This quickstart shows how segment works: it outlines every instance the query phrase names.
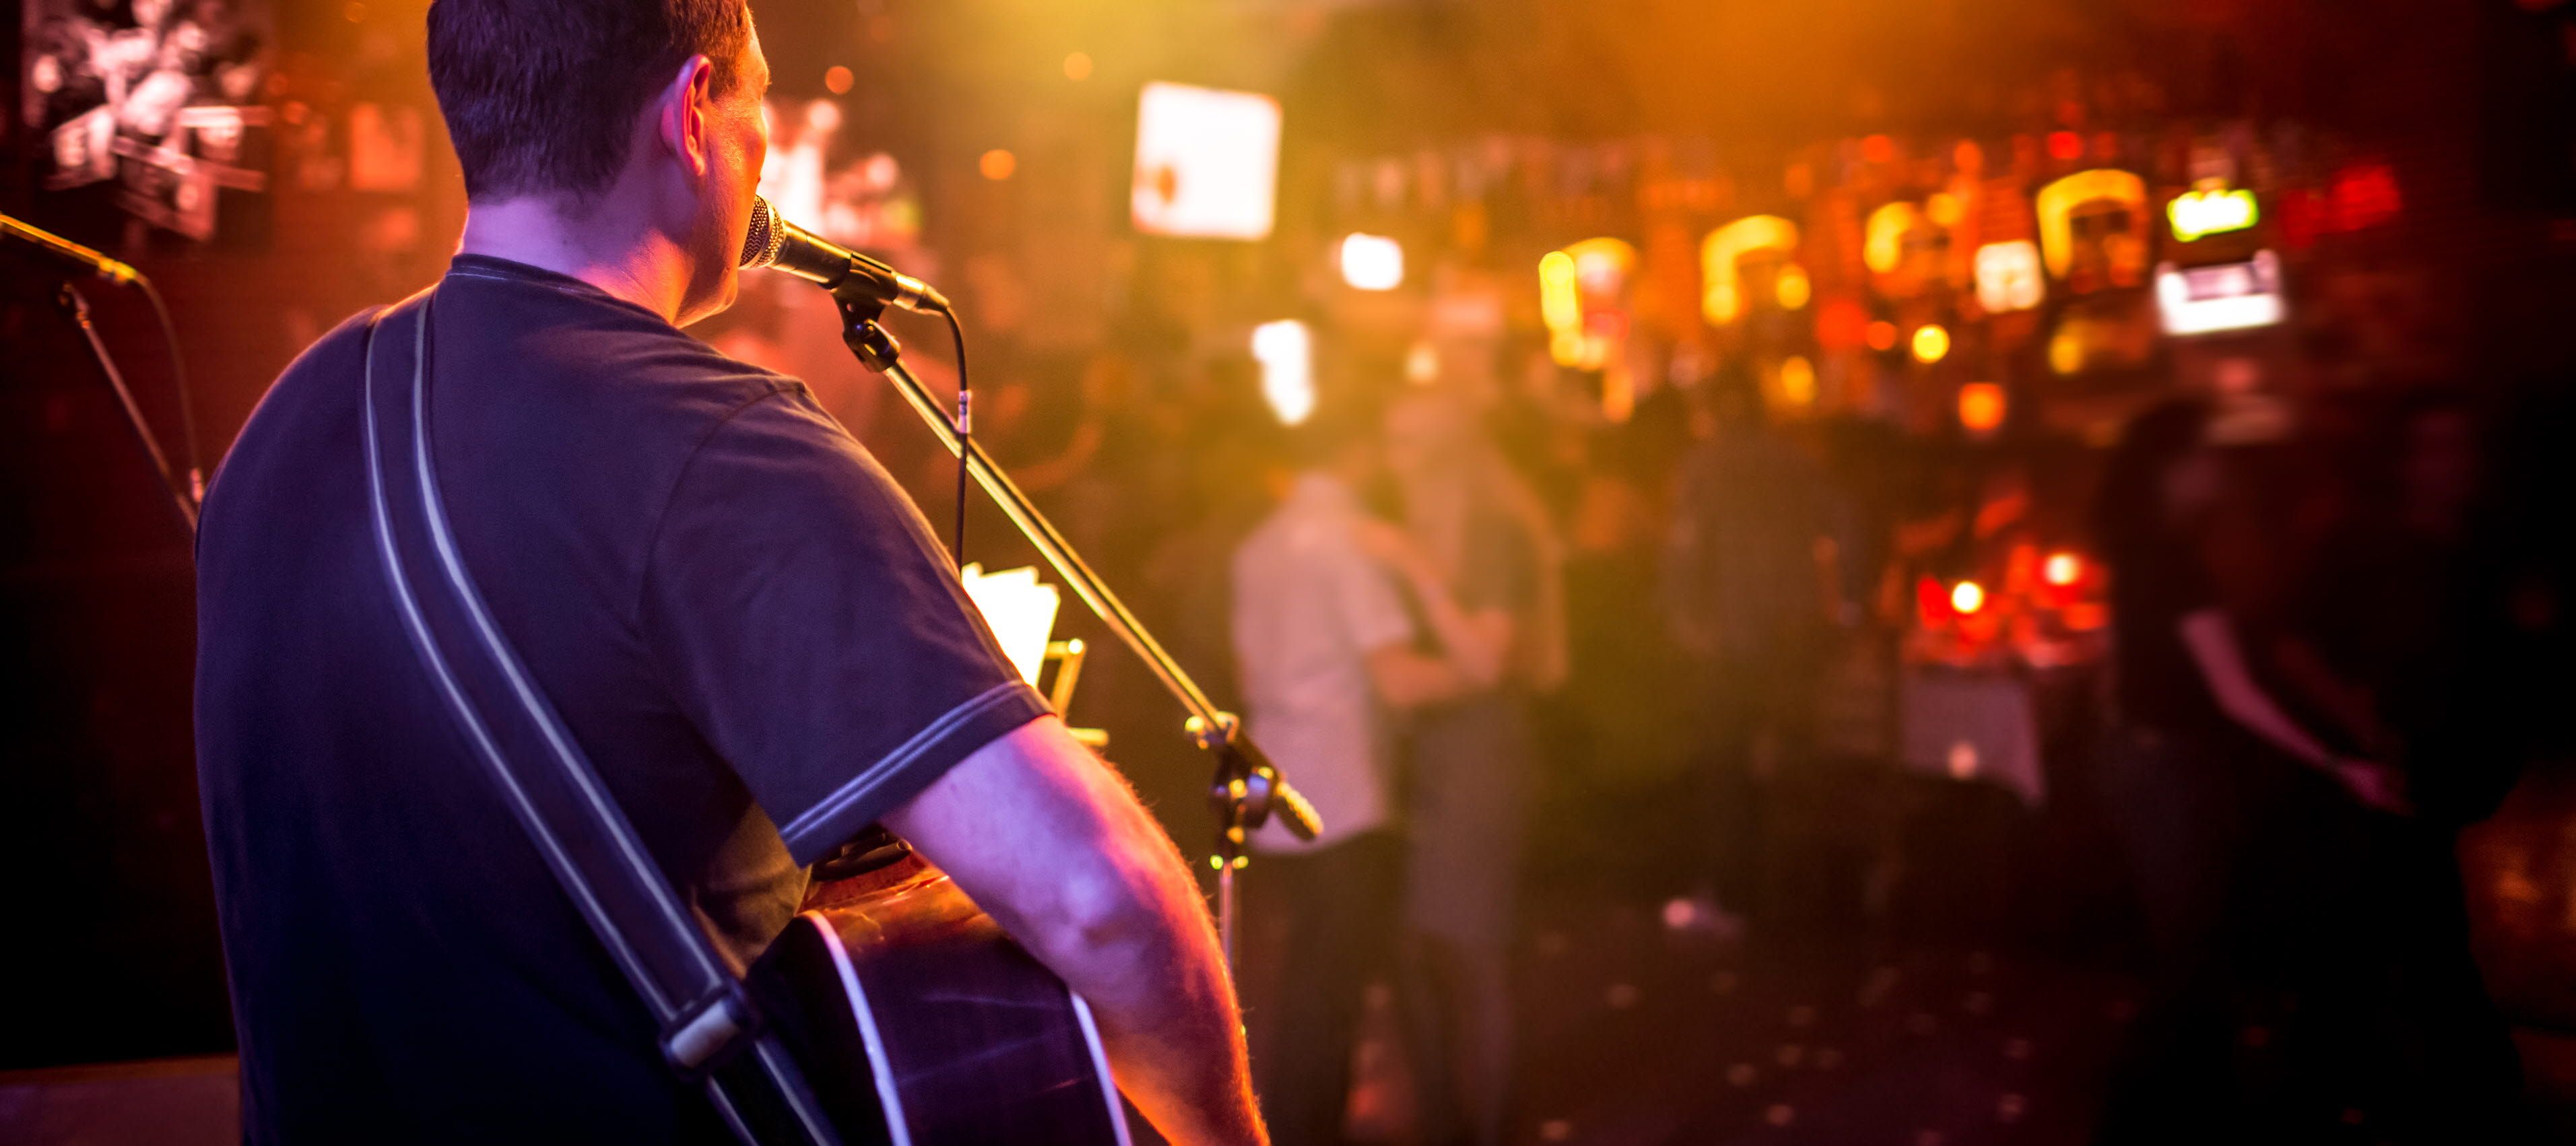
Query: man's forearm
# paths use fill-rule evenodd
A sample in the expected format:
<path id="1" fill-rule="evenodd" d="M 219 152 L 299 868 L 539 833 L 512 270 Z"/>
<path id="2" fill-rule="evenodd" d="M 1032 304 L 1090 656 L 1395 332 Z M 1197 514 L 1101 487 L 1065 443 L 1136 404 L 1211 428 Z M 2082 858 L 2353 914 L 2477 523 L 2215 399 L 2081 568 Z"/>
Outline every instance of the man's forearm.
<path id="1" fill-rule="evenodd" d="M 1196 885 L 1167 835 L 1115 774 L 1072 739 L 1059 720 L 1048 716 L 977 751 L 887 819 L 887 824 L 943 869 L 1011 934 L 1090 1003 L 1123 1091 L 1175 1146 L 1242 1146 L 1264 1142 L 1251 1096 L 1240 1022 L 1232 988 Z"/>
<path id="2" fill-rule="evenodd" d="M 1175 855 L 1157 872 L 1139 873 L 1134 916 L 1048 953 L 1048 961 L 1091 1006 L 1122 1090 L 1175 1146 L 1265 1142 L 1252 1097 L 1238 1005 L 1220 949 L 1196 887 Z"/>
<path id="3" fill-rule="evenodd" d="M 1098 950 L 1097 969 L 1082 974 L 1086 999 L 1092 1003 L 1114 1066 L 1131 1099 L 1176 1146 L 1200 1143 L 1248 1144 L 1266 1141 L 1253 1101 L 1239 1008 L 1220 950 L 1191 886 L 1186 910 L 1199 918 L 1158 930 L 1133 946 L 1109 945 Z"/>

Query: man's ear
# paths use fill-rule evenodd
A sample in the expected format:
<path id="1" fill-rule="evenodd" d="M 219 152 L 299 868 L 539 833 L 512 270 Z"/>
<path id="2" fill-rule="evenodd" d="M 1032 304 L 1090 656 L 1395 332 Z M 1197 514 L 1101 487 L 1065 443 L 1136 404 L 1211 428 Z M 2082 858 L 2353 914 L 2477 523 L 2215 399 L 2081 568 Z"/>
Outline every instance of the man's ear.
<path id="1" fill-rule="evenodd" d="M 704 177 L 711 163 L 709 113 L 712 106 L 713 65 L 709 57 L 700 53 L 684 61 L 657 101 L 657 136 L 664 149 L 694 176 Z"/>

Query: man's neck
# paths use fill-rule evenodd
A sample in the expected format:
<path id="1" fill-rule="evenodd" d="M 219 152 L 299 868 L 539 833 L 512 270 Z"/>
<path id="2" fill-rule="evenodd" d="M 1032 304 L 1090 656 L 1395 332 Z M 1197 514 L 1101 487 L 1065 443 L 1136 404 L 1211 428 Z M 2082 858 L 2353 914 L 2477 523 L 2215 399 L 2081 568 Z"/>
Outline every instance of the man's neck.
<path id="1" fill-rule="evenodd" d="M 469 204 L 458 252 L 509 260 L 573 277 L 676 322 L 689 273 L 670 244 L 648 230 L 617 221 L 634 217 L 608 204 L 587 213 L 588 218 L 570 219 L 551 201 L 529 197 Z"/>

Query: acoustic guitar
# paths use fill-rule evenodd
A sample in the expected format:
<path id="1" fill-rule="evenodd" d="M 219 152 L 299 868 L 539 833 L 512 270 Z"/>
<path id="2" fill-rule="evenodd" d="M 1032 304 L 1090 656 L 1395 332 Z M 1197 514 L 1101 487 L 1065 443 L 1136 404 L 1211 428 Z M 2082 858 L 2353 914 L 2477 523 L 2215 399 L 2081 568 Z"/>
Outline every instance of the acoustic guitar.
<path id="1" fill-rule="evenodd" d="M 751 969 L 746 984 L 794 1054 L 845 1146 L 953 1146 L 1008 1143 L 1038 1146 L 1130 1146 L 1126 1116 L 1089 1009 L 1063 982 L 1010 939 L 941 872 L 880 832 L 817 866 L 817 880 L 801 912 Z"/>

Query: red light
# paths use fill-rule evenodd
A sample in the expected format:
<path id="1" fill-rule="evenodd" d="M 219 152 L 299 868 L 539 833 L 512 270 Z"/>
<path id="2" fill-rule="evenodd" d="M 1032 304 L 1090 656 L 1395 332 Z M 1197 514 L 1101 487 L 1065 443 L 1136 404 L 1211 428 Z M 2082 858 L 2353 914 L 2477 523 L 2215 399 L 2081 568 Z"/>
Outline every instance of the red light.
<path id="1" fill-rule="evenodd" d="M 1889 135 L 1877 134 L 1866 137 L 1862 142 L 1861 148 L 1863 157 L 1866 161 L 1876 164 L 1886 164 L 1895 162 L 1897 155 L 1896 143 Z"/>
<path id="2" fill-rule="evenodd" d="M 1925 576 L 1918 579 L 1916 587 L 1918 611 L 1923 622 L 1928 627 L 1939 627 L 1952 621 L 1955 617 L 1951 605 L 1950 594 L 1936 578 Z"/>
<path id="3" fill-rule="evenodd" d="M 2069 552 L 2059 552 L 2050 555 L 2043 564 L 2042 577 L 2047 584 L 2062 588 L 2074 585 L 2081 577 L 2083 569 L 2082 561 L 2076 554 Z"/>
<path id="4" fill-rule="evenodd" d="M 2051 157 L 2058 160 L 2071 162 L 2080 159 L 2084 152 L 2084 142 L 2081 136 L 2071 131 L 2058 131 L 2050 134 L 2047 140 L 2048 151 Z"/>
<path id="5" fill-rule="evenodd" d="M 1829 350 L 1851 350 L 1864 345 L 1868 337 L 1869 315 L 1861 304 L 1847 297 L 1835 297 L 1818 307 L 1816 336 L 1821 348 Z"/>
<path id="6" fill-rule="evenodd" d="M 2366 163 L 2347 168 L 2337 173 L 2331 184 L 2330 200 L 2335 221 L 2341 230 L 2360 230 L 2383 224 L 2395 218 L 2402 209 L 2402 197 L 2394 170 L 2386 163 Z"/>

